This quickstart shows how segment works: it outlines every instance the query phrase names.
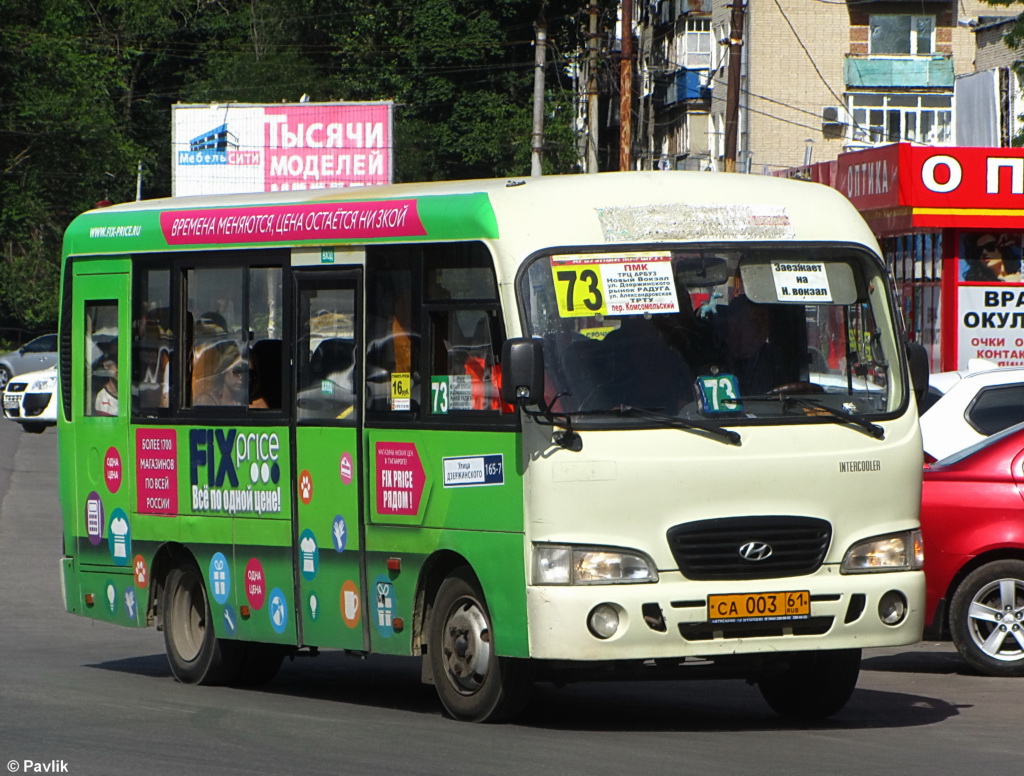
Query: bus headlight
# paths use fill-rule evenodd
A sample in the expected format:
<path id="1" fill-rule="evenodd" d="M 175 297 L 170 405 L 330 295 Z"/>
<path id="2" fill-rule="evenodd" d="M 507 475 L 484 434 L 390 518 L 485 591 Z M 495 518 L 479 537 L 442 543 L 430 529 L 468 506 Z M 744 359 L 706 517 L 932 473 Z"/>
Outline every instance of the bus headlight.
<path id="1" fill-rule="evenodd" d="M 924 555 L 920 529 L 872 538 L 861 542 L 848 549 L 841 565 L 841 574 L 918 570 L 923 567 Z"/>
<path id="2" fill-rule="evenodd" d="M 533 585 L 578 585 L 658 582 L 658 575 L 653 561 L 641 552 L 614 548 L 586 547 L 563 545 L 534 544 L 533 575 Z"/>

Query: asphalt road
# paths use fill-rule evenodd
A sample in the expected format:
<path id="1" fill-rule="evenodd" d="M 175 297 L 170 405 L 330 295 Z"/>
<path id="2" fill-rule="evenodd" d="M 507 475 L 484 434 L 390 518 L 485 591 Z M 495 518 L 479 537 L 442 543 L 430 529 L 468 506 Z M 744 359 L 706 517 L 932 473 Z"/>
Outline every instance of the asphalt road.
<path id="1" fill-rule="evenodd" d="M 1024 757 L 1022 681 L 973 676 L 949 644 L 926 643 L 898 650 L 866 652 L 859 686 L 848 706 L 829 722 L 808 726 L 785 724 L 768 709 L 756 689 L 738 681 L 586 684 L 564 688 L 542 685 L 522 721 L 506 725 L 471 725 L 448 720 L 430 688 L 421 685 L 415 661 L 389 658 L 358 659 L 335 653 L 286 663 L 276 680 L 259 690 L 181 686 L 172 680 L 163 655 L 162 634 L 100 624 L 64 613 L 59 586 L 60 526 L 57 494 L 56 431 L 25 435 L 17 425 L 0 419 L 0 761 L 9 772 L 227 776 L 235 774 L 544 774 L 609 774 L 897 774 L 901 776 L 976 773 L 994 776 L 1019 772 Z"/>

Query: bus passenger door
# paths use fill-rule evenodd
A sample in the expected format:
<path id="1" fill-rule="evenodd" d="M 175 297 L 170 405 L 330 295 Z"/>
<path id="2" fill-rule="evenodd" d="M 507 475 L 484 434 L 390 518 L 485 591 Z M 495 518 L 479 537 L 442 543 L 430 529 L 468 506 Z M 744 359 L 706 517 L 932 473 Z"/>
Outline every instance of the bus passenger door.
<path id="1" fill-rule="evenodd" d="M 360 427 L 362 420 L 359 385 L 362 366 L 359 357 L 362 322 L 359 308 L 361 269 L 320 271 L 295 270 L 296 348 L 294 358 L 296 421 L 294 434 L 296 513 L 294 540 L 301 644 L 355 650 L 368 650 L 363 607 L 365 582 L 362 559 Z"/>
<path id="2" fill-rule="evenodd" d="M 77 535 L 77 561 L 80 567 L 108 567 L 98 589 L 87 590 L 95 595 L 97 617 L 139 625 L 139 600 L 146 592 L 135 590 L 139 583 L 133 574 L 131 523 L 132 503 L 130 489 L 123 482 L 123 471 L 130 466 L 128 419 L 130 400 L 118 389 L 131 383 L 118 377 L 129 374 L 128 260 L 109 260 L 101 262 L 77 262 L 74 268 L 71 331 L 71 424 L 66 427 L 76 441 L 71 447 L 77 452 L 74 462 L 74 507 L 80 519 Z"/>

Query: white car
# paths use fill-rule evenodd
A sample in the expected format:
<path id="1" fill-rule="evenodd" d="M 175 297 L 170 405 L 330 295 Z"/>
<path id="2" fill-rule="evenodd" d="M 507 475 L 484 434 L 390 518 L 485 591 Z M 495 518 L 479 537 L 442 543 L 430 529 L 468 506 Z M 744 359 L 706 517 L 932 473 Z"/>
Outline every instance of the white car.
<path id="1" fill-rule="evenodd" d="M 57 370 L 55 366 L 43 370 L 17 375 L 9 381 L 3 391 L 3 413 L 6 418 L 22 424 L 24 430 L 33 433 L 41 433 L 49 426 L 55 426 L 57 422 Z"/>
<path id="2" fill-rule="evenodd" d="M 930 375 L 928 396 L 922 404 L 921 427 L 926 461 L 940 460 L 1004 429 L 1024 421 L 1024 367 L 997 367 L 989 362 L 972 360 L 968 370 L 938 373 Z"/>

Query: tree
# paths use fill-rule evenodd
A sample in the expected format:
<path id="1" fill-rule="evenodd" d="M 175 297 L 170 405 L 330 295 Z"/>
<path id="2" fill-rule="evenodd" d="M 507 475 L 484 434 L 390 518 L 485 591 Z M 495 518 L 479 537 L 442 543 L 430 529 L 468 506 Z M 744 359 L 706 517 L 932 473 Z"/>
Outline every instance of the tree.
<path id="1" fill-rule="evenodd" d="M 467 0 L 204 0 L 0 0 L 0 209 L 0 328 L 53 329 L 57 319 L 56 292 L 62 232 L 72 217 L 100 201 L 134 200 L 138 166 L 143 165 L 144 197 L 170 194 L 170 106 L 176 102 L 295 102 L 304 92 L 317 100 L 393 100 L 396 106 L 395 139 L 396 178 L 403 181 L 519 175 L 529 172 L 532 101 L 534 24 L 542 11 L 547 17 L 549 40 L 557 58 L 580 47 L 580 9 L 575 3 L 528 0 L 494 0 L 486 4 Z M 546 172 L 577 171 L 572 84 L 562 78 L 567 63 L 564 58 L 549 66 Z"/>

